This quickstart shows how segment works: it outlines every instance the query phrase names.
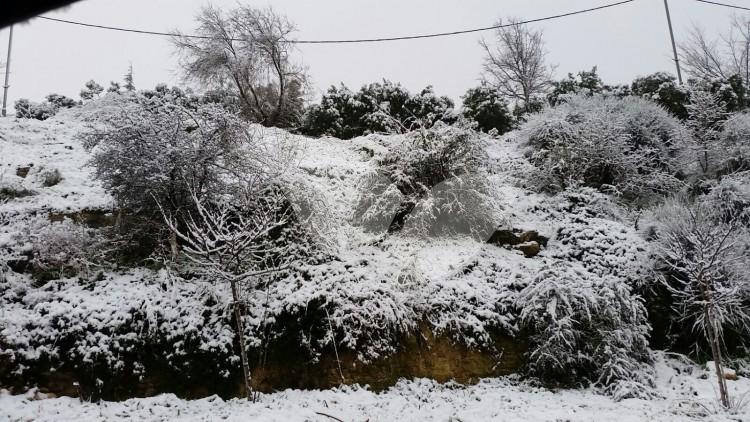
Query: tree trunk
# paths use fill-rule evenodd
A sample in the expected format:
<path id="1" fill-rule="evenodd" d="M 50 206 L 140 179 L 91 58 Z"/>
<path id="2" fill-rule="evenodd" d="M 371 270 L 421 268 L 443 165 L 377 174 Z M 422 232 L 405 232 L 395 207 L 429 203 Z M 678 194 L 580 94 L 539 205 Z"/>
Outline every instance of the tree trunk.
<path id="1" fill-rule="evenodd" d="M 710 343 L 714 362 L 715 370 L 718 380 L 721 404 L 727 409 L 729 406 L 729 399 L 726 381 L 722 365 L 722 358 L 719 340 L 715 331 L 714 332 L 713 320 L 707 304 L 704 309 L 706 320 L 707 337 Z"/>
<path id="2" fill-rule="evenodd" d="M 248 360 L 244 344 L 243 326 L 241 316 L 241 311 L 239 297 L 235 280 L 230 281 L 232 293 L 235 318 L 239 344 L 241 363 L 242 366 L 246 392 L 246 398 L 250 400 L 252 396 L 251 377 L 248 365 Z"/>

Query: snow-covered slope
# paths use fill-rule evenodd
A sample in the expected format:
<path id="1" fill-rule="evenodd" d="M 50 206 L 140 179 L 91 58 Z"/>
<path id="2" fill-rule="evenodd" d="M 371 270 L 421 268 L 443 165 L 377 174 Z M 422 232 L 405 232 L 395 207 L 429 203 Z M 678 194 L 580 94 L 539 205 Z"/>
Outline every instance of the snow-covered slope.
<path id="1" fill-rule="evenodd" d="M 362 180 L 377 170 L 376 158 L 405 137 L 374 135 L 344 141 L 332 138 L 310 139 L 273 129 L 255 128 L 271 156 L 291 155 L 293 164 L 285 175 L 319 239 L 335 259 L 306 267 L 266 287 L 249 291 L 245 336 L 252 348 L 268 340 L 268 330 L 307 351 L 313 363 L 334 344 L 357 355 L 357 366 L 393 355 L 401 345 L 394 341 L 425 326 L 467 348 L 491 350 L 493 332 L 515 337 L 520 331 L 517 296 L 542 270 L 563 264 L 572 266 L 592 279 L 615 279 L 632 286 L 644 281 L 649 264 L 645 244 L 630 222 L 604 196 L 585 189 L 548 197 L 525 188 L 530 166 L 511 137 L 484 139 L 497 228 L 512 236 L 532 235 L 549 242 L 529 256 L 514 246 L 468 236 L 422 236 L 374 233 L 353 222 L 363 188 Z M 227 379 L 236 366 L 227 287 L 208 280 L 186 280 L 166 269 L 108 268 L 100 272 L 37 283 L 31 275 L 13 271 L 0 275 L 0 355 L 19 378 L 45 358 L 69 368 L 103 367 L 118 375 L 138 376 L 149 369 L 129 352 L 157 344 L 164 349 L 163 362 L 178 373 L 191 374 L 191 358 L 215 359 L 214 380 Z M 686 366 L 681 373 L 675 360 L 661 360 L 657 367 L 657 393 L 665 397 L 651 401 L 628 399 L 618 404 L 589 390 L 553 392 L 505 378 L 486 380 L 474 387 L 441 386 L 427 380 L 405 381 L 380 395 L 361 389 L 301 392 L 289 391 L 264 396 L 257 404 L 211 398 L 190 402 L 167 395 L 118 403 L 84 404 L 71 399 L 33 401 L 23 396 L 0 395 L 0 405 L 12 419 L 70 420 L 81 414 L 106 420 L 119 418 L 200 420 L 220 415 L 237 420 L 251 414 L 262 420 L 324 420 L 317 411 L 348 420 L 448 420 L 684 420 L 685 415 L 672 409 L 679 401 L 696 398 L 709 404 L 711 381 Z M 0 118 L 0 187 L 6 200 L 0 200 L 0 255 L 0 264 L 27 257 L 54 239 L 60 216 L 86 211 L 113 211 L 113 200 L 92 176 L 88 154 L 74 135 L 86 126 L 76 111 L 65 111 L 46 121 Z M 731 386 L 738 393 L 750 387 L 745 378 Z M 309 323 L 315 317 L 324 322 L 313 330 Z"/>

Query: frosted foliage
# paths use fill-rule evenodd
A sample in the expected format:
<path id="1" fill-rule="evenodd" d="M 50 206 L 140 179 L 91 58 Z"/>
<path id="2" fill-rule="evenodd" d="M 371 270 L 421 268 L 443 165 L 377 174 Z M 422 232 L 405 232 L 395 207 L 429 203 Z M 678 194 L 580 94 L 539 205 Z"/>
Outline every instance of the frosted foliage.
<path id="1" fill-rule="evenodd" d="M 359 188 L 359 196 L 354 218 L 354 223 L 371 231 L 393 231 L 402 229 L 407 233 L 423 236 L 449 235 L 458 233 L 474 235 L 486 239 L 496 225 L 496 206 L 486 174 L 486 154 L 483 149 L 485 136 L 462 126 L 448 126 L 438 122 L 433 128 L 413 132 L 403 137 L 399 144 L 385 143 L 386 151 L 375 157 L 379 166 L 362 178 Z"/>
<path id="2" fill-rule="evenodd" d="M 692 150 L 700 171 L 704 174 L 712 173 L 718 170 L 725 153 L 720 143 L 721 134 L 723 123 L 727 116 L 726 105 L 717 94 L 703 89 L 691 89 L 690 96 L 690 102 L 686 107 L 688 114 L 687 126 L 692 131 L 695 141 Z"/>
<path id="3" fill-rule="evenodd" d="M 296 268 L 284 280 L 267 285 L 264 289 L 251 292 L 250 302 L 259 305 L 250 309 L 250 325 L 259 331 L 250 336 L 258 339 L 265 324 L 273 325 L 276 335 L 298 335 L 314 357 L 335 340 L 339 346 L 356 351 L 360 360 L 369 361 L 396 351 L 397 337 L 413 330 L 416 326 L 418 308 L 413 299 L 413 286 L 402 276 L 404 269 L 397 260 L 379 253 L 378 248 L 362 248 L 358 253 L 348 259 L 313 265 L 302 265 Z M 318 319 L 313 327 L 306 327 L 297 332 L 286 330 L 296 330 L 308 314 Z M 287 321 L 278 326 L 275 321 Z"/>
<path id="4" fill-rule="evenodd" d="M 108 274 L 95 283 L 80 284 L 76 279 L 62 279 L 50 282 L 40 289 L 30 288 L 28 278 L 12 273 L 2 282 L 2 300 L 7 314 L 0 326 L 0 354 L 16 364 L 18 371 L 23 371 L 24 364 L 39 359 L 49 359 L 53 368 L 68 362 L 91 366 L 102 365 L 115 373 L 125 370 L 127 361 L 138 358 L 139 350 L 147 350 L 146 344 L 159 347 L 153 338 L 166 342 L 164 358 L 167 364 L 175 368 L 189 368 L 190 360 L 186 356 L 204 353 L 208 355 L 230 357 L 233 334 L 222 305 L 218 305 L 212 288 L 206 283 L 187 283 L 173 280 L 164 272 L 156 273 L 140 270 L 122 274 Z M 217 370 L 232 368 L 232 363 L 218 364 Z"/>
<path id="5" fill-rule="evenodd" d="M 723 166 L 728 167 L 732 166 L 744 170 L 750 169 L 750 113 L 738 113 L 729 118 L 723 125 L 723 131 L 721 134 L 721 147 L 724 151 L 720 155 L 725 161 Z"/>
<path id="6" fill-rule="evenodd" d="M 735 202 L 733 207 L 717 206 L 717 198 L 728 198 L 728 182 L 722 188 L 715 188 L 713 193 L 693 203 L 684 199 L 671 200 L 655 211 L 653 216 L 655 237 L 654 250 L 667 270 L 665 282 L 675 303 L 674 308 L 680 319 L 692 324 L 693 328 L 707 335 L 709 342 L 712 334 L 721 340 L 728 329 L 744 335 L 750 332 L 750 276 L 747 270 L 750 259 L 750 232 L 747 227 L 750 211 L 746 189 L 743 195 L 735 195 L 743 200 Z M 715 192 L 723 188 L 724 192 Z"/>
<path id="7" fill-rule="evenodd" d="M 610 198 L 589 188 L 568 189 L 557 197 L 554 209 L 550 217 L 560 221 L 546 251 L 548 256 L 565 261 L 575 262 L 592 274 L 599 277 L 612 276 L 632 287 L 641 287 L 653 278 L 648 243 L 640 236 L 634 228 L 618 222 L 622 218 L 623 211 L 613 203 Z"/>
<path id="8" fill-rule="evenodd" d="M 209 192 L 213 195 L 219 195 L 230 189 L 226 186 L 240 174 L 247 179 L 259 178 L 268 169 L 263 166 L 270 157 L 247 152 L 247 148 L 257 148 L 253 132 L 236 117 L 219 106 L 210 104 L 191 106 L 177 105 L 167 97 L 148 97 L 138 94 L 117 96 L 105 99 L 104 105 L 92 114 L 92 125 L 80 135 L 85 147 L 92 151 L 91 163 L 95 170 L 95 175 L 115 198 L 119 206 L 138 212 L 148 212 L 159 215 L 156 201 L 169 212 L 189 208 L 191 200 L 189 190 L 193 189 L 200 195 Z"/>
<path id="9" fill-rule="evenodd" d="M 534 279 L 519 295 L 518 302 L 522 327 L 531 331 L 528 364 L 529 372 L 547 382 L 557 383 L 576 382 L 589 378 L 597 386 L 621 398 L 648 394 L 648 389 L 654 382 L 648 367 L 651 359 L 647 339 L 649 328 L 646 317 L 646 310 L 640 298 L 631 293 L 631 289 L 615 277 L 599 277 L 585 271 L 575 264 L 557 264 L 544 269 Z"/>
<path id="10" fill-rule="evenodd" d="M 559 191 L 577 183 L 622 195 L 629 199 L 646 199 L 675 190 L 681 185 L 674 175 L 684 167 L 683 160 L 677 152 L 689 137 L 678 121 L 662 108 L 646 100 L 632 97 L 621 98 L 596 96 L 589 97 L 573 96 L 563 103 L 531 116 L 518 133 L 519 139 L 527 148 L 527 156 L 538 169 L 529 175 L 531 182 L 543 190 Z"/>
<path id="11" fill-rule="evenodd" d="M 512 335 L 517 333 L 517 319 L 514 307 L 517 294 L 528 282 L 528 277 L 523 268 L 515 268 L 483 250 L 477 257 L 457 272 L 453 276 L 430 285 L 425 295 L 427 299 L 427 319 L 440 332 L 445 332 L 455 337 L 463 343 L 476 347 L 486 347 L 492 344 L 489 328 L 491 327 Z"/>
<path id="12" fill-rule="evenodd" d="M 29 221 L 28 231 L 20 236 L 19 240 L 24 239 L 30 242 L 31 264 L 39 271 L 48 271 L 62 278 L 66 273 L 70 275 L 81 274 L 86 275 L 105 264 L 105 259 L 109 249 L 113 248 L 113 241 L 108 244 L 100 232 L 73 223 L 70 219 L 66 219 L 61 222 L 50 222 L 46 219 L 37 218 Z"/>

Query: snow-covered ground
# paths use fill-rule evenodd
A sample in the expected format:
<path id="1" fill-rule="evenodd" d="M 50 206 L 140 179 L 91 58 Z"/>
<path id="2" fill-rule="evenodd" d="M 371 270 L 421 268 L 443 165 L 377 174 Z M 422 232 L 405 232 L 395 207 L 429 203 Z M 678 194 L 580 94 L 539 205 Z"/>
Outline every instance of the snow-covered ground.
<path id="1" fill-rule="evenodd" d="M 468 387 L 450 383 L 442 385 L 425 379 L 401 382 L 385 392 L 375 393 L 363 388 L 349 387 L 320 391 L 289 390 L 263 395 L 254 403 L 239 399 L 223 400 L 217 396 L 196 400 L 183 400 L 169 394 L 120 402 L 87 402 L 68 397 L 46 398 L 42 394 L 31 391 L 24 395 L 10 395 L 0 392 L 0 420 L 17 421 L 199 421 L 345 421 L 534 421 L 651 421 L 655 422 L 682 421 L 750 421 L 750 404 L 733 413 L 717 410 L 715 380 L 707 370 L 661 355 L 657 359 L 657 393 L 662 396 L 652 400 L 628 399 L 618 402 L 589 390 L 547 390 L 508 378 L 484 379 L 479 384 Z M 744 394 L 746 403 L 750 394 L 750 379 L 729 380 L 730 393 L 739 399 Z"/>

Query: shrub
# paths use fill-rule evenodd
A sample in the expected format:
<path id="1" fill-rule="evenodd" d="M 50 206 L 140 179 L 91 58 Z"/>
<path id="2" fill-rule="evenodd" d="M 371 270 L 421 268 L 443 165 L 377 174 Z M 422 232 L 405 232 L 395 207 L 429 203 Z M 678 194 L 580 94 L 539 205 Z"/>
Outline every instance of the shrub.
<path id="1" fill-rule="evenodd" d="M 105 240 L 101 232 L 78 225 L 67 219 L 60 222 L 51 222 L 45 218 L 38 218 L 30 221 L 24 226 L 25 230 L 17 240 L 19 243 L 28 242 L 31 268 L 36 278 L 41 281 L 59 278 L 78 276 L 89 277 L 93 269 L 98 269 L 107 265 L 108 252 L 113 245 Z"/>
<path id="2" fill-rule="evenodd" d="M 724 158 L 720 164 L 720 168 L 725 171 L 737 171 L 750 169 L 750 114 L 745 112 L 736 114 L 728 118 L 723 125 L 723 130 L 720 136 L 720 147 Z"/>
<path id="3" fill-rule="evenodd" d="M 363 87 L 355 94 L 343 85 L 339 88 L 331 87 L 321 100 L 320 104 L 311 106 L 306 112 L 301 132 L 311 136 L 331 135 L 341 139 L 348 139 L 370 133 L 400 133 L 418 127 L 428 127 L 439 121 L 451 122 L 455 119 L 453 115 L 453 103 L 448 97 L 437 97 L 430 86 L 422 90 L 419 94 L 413 95 L 399 84 L 384 80 L 383 83 L 373 83 Z"/>
<path id="4" fill-rule="evenodd" d="M 46 102 L 38 103 L 31 102 L 27 99 L 20 99 L 15 102 L 16 117 L 19 118 L 35 119 L 40 120 L 45 120 L 55 115 L 57 109 L 51 104 Z"/>
<path id="5" fill-rule="evenodd" d="M 430 235 L 464 233 L 486 238 L 488 230 L 498 225 L 494 218 L 495 210 L 492 206 L 492 199 L 484 168 L 486 158 L 480 134 L 464 126 L 449 126 L 445 124 L 437 124 L 431 128 L 409 133 L 402 141 L 388 146 L 388 151 L 382 156 L 377 158 L 378 166 L 377 170 L 365 177 L 361 184 L 359 202 L 355 215 L 355 223 L 373 229 L 386 229 L 392 232 L 404 229 L 415 234 Z"/>
<path id="6" fill-rule="evenodd" d="M 528 372 L 546 383 L 554 385 L 577 385 L 591 383 L 609 393 L 617 393 L 617 399 L 645 395 L 654 382 L 648 363 L 652 362 L 647 340 L 649 328 L 646 317 L 646 310 L 640 298 L 632 294 L 630 286 L 615 277 L 600 277 L 568 263 L 559 263 L 540 272 L 532 282 L 519 294 L 518 303 L 522 328 L 530 333 L 530 349 L 528 353 Z"/>
<path id="7" fill-rule="evenodd" d="M 687 118 L 687 110 L 685 107 L 689 100 L 689 90 L 677 84 L 676 77 L 664 72 L 658 72 L 647 76 L 636 78 L 631 85 L 631 90 L 633 95 L 639 96 L 653 101 L 660 105 L 675 116 L 681 119 Z"/>
<path id="8" fill-rule="evenodd" d="M 76 101 L 66 96 L 52 93 L 46 96 L 46 101 L 39 103 L 32 102 L 27 99 L 20 99 L 15 102 L 16 118 L 30 118 L 40 120 L 45 120 L 53 116 L 62 108 L 71 108 L 79 105 Z"/>
<path id="9" fill-rule="evenodd" d="M 630 95 L 630 89 L 626 86 L 612 86 L 604 84 L 597 72 L 597 67 L 595 66 L 589 71 L 580 71 L 575 76 L 571 73 L 564 79 L 552 82 L 553 90 L 547 96 L 548 103 L 553 106 L 565 101 L 566 98 L 576 95 L 588 96 L 601 95 L 625 96 Z"/>
<path id="10" fill-rule="evenodd" d="M 510 112 L 507 101 L 494 89 L 484 84 L 476 88 L 469 89 L 462 98 L 463 102 L 462 114 L 465 119 L 471 120 L 477 123 L 477 128 L 484 132 L 489 132 L 493 130 L 500 134 L 506 133 L 512 129 L 514 125 L 514 119 Z"/>
<path id="11" fill-rule="evenodd" d="M 52 93 L 46 96 L 46 101 L 57 109 L 66 108 L 71 108 L 80 104 L 73 99 L 63 95 Z"/>
<path id="12" fill-rule="evenodd" d="M 188 209 L 191 202 L 189 190 L 194 189 L 199 196 L 208 192 L 218 195 L 226 191 L 226 177 L 239 174 L 253 164 L 242 155 L 241 146 L 249 142 L 252 136 L 241 121 L 218 106 L 198 104 L 192 109 L 177 103 L 166 97 L 151 96 L 145 94 L 132 97 L 118 96 L 113 99 L 116 107 L 99 109 L 97 117 L 101 124 L 92 126 L 80 135 L 85 147 L 93 152 L 91 162 L 95 170 L 95 175 L 113 195 L 119 206 L 136 213 L 159 214 L 158 203 L 170 213 Z"/>
<path id="13" fill-rule="evenodd" d="M 638 201 L 647 201 L 656 196 L 673 191 L 680 186 L 678 177 L 684 168 L 678 152 L 690 139 L 680 123 L 659 106 L 638 98 L 590 97 L 574 96 L 564 103 L 533 116 L 521 127 L 520 140 L 527 148 L 527 157 L 540 170 L 530 175 L 542 190 L 559 191 L 576 184 L 612 191 L 627 200 Z"/>

